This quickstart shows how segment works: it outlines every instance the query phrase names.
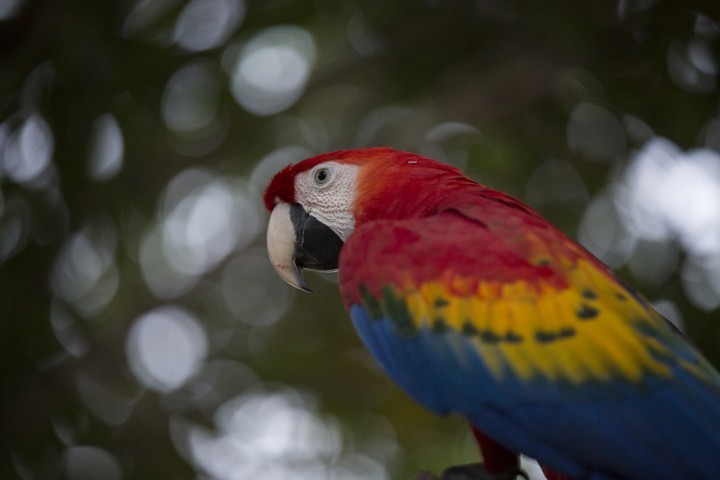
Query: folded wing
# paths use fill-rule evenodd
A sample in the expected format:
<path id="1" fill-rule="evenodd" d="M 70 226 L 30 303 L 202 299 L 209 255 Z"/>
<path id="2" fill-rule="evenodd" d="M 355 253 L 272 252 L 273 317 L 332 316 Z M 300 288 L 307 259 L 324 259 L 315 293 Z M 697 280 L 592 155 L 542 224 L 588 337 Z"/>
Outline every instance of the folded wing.
<path id="1" fill-rule="evenodd" d="M 361 338 L 388 374 L 416 400 L 438 413 L 458 412 L 511 450 L 524 453 L 572 476 L 594 478 L 718 478 L 720 442 L 720 376 L 691 345 L 639 296 L 619 283 L 601 263 L 520 203 L 506 197 L 457 203 L 423 219 L 370 222 L 358 228 L 344 245 L 340 260 L 340 289 Z"/>

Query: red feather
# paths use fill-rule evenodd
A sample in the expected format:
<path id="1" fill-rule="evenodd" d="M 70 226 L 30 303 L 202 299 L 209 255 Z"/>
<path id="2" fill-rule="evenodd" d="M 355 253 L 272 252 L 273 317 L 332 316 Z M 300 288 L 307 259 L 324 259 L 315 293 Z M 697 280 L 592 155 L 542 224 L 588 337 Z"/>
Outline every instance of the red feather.
<path id="1" fill-rule="evenodd" d="M 447 265 L 453 265 L 453 274 L 457 277 L 471 279 L 473 283 L 449 286 L 459 295 L 467 295 L 477 289 L 479 283 L 508 282 L 525 279 L 533 284 L 540 280 L 559 288 L 565 288 L 564 275 L 558 272 L 582 258 L 594 263 L 602 270 L 606 268 L 522 202 L 470 180 L 455 168 L 420 156 L 403 152 L 395 152 L 394 159 L 371 160 L 375 165 L 366 164 L 360 174 L 354 218 L 356 222 L 354 243 L 364 248 L 341 260 L 353 273 L 342 287 L 343 292 L 349 293 L 348 301 L 357 300 L 360 280 L 376 294 L 388 283 L 408 286 L 442 278 Z M 370 264 L 364 260 L 369 256 L 388 259 L 380 264 Z M 422 221 L 423 239 L 418 236 L 415 221 Z M 367 284 L 368 279 L 382 279 L 382 284 Z M 426 222 L 421 219 L 432 216 L 437 218 L 438 222 Z M 478 255 L 478 251 L 494 251 L 495 255 Z M 405 278 L 407 272 L 412 272 L 412 279 Z M 367 224 L 373 224 L 371 229 L 362 228 Z M 402 264 L 414 260 L 415 264 Z M 457 245 L 469 246 L 461 249 Z"/>

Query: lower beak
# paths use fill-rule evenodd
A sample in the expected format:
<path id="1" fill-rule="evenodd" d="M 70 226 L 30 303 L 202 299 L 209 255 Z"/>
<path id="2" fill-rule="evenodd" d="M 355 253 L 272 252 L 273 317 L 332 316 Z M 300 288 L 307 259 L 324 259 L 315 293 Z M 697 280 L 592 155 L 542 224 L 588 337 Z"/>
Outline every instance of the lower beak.
<path id="1" fill-rule="evenodd" d="M 284 281 L 297 288 L 307 292 L 313 292 L 302 277 L 302 272 L 304 268 L 321 271 L 330 271 L 337 270 L 340 250 L 343 244 L 342 240 L 328 227 L 309 214 L 298 204 L 279 203 L 274 208 L 270 217 L 267 235 L 267 246 L 270 259 L 275 270 Z"/>

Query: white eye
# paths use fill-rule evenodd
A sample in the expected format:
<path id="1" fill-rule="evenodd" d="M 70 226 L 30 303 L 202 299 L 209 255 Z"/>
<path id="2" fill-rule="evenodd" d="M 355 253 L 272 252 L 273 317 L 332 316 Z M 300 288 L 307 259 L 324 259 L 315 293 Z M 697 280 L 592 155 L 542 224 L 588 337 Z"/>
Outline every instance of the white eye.
<path id="1" fill-rule="evenodd" d="M 331 177 L 332 171 L 328 168 L 323 167 L 315 171 L 314 176 L 314 181 L 317 186 L 322 186 L 328 183 Z"/>

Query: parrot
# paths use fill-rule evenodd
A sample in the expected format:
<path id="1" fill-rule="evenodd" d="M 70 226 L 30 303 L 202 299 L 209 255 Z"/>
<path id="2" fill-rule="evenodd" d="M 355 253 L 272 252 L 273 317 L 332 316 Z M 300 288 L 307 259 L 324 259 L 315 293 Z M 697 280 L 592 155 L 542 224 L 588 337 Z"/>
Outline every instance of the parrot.
<path id="1" fill-rule="evenodd" d="M 675 326 L 663 317 L 643 296 L 615 276 L 606 265 L 523 202 L 468 178 L 455 166 L 385 146 L 324 153 L 290 165 L 274 174 L 262 198 L 270 214 L 267 232 L 268 255 L 274 269 L 285 282 L 301 290 L 310 291 L 302 270 L 337 271 L 340 295 L 361 340 L 387 376 L 418 403 L 438 415 L 458 414 L 467 420 L 479 447 L 483 462 L 447 468 L 443 479 L 509 480 L 525 474 L 519 469 L 519 454 L 538 460 L 547 479 L 634 480 L 716 480 L 720 478 L 720 374 Z"/>

